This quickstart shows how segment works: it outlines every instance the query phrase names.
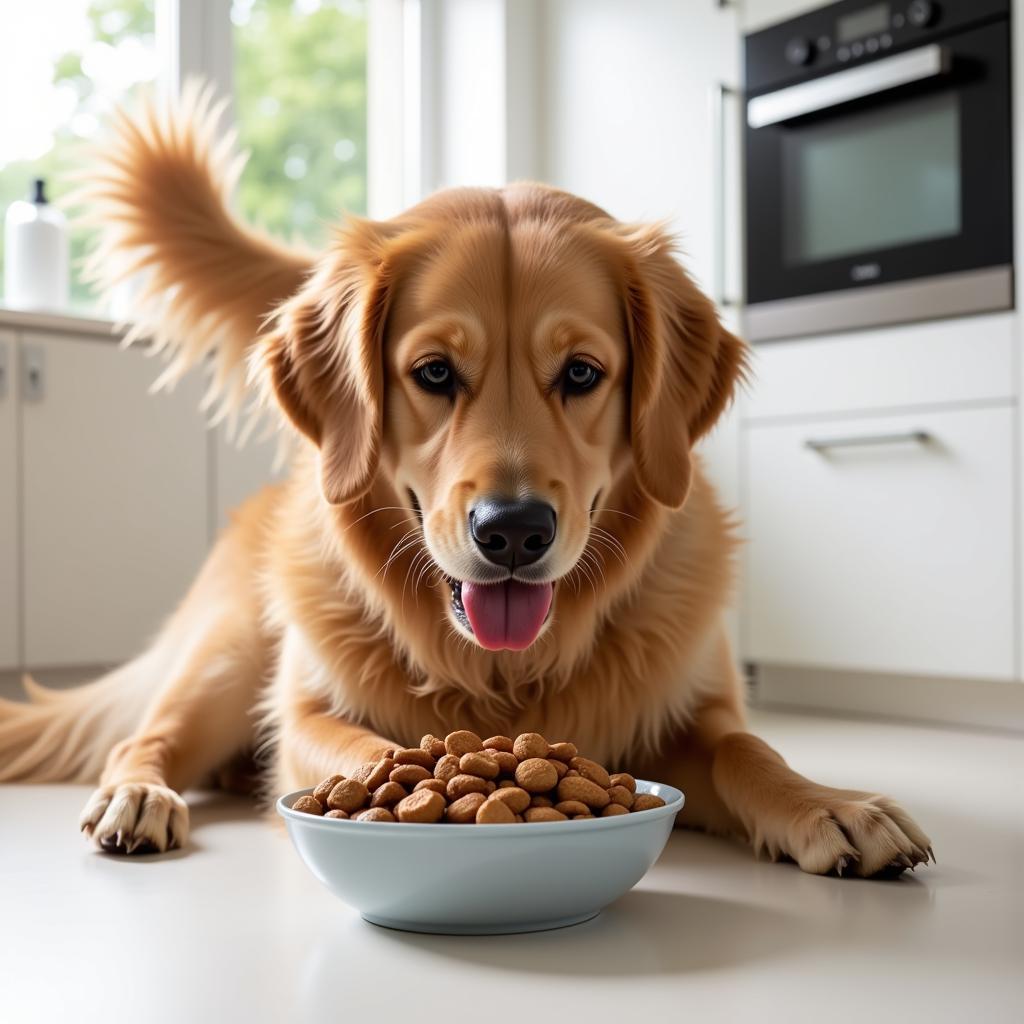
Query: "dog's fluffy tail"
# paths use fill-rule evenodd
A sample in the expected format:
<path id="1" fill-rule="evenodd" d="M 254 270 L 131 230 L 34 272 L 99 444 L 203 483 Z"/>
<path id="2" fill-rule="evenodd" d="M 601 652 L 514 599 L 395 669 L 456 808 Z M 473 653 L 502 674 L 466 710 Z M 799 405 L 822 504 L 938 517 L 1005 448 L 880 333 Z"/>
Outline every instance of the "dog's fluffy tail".
<path id="1" fill-rule="evenodd" d="M 87 276 L 104 292 L 125 281 L 134 289 L 127 342 L 147 337 L 169 364 L 155 387 L 171 385 L 190 369 L 210 358 L 211 381 L 204 405 L 233 418 L 245 403 L 245 361 L 265 319 L 278 303 L 296 291 L 312 266 L 313 254 L 298 248 L 286 247 L 244 225 L 230 211 L 229 196 L 245 161 L 234 153 L 234 136 L 217 131 L 224 105 L 212 103 L 212 91 L 192 81 L 174 106 L 151 101 L 136 116 L 120 111 L 113 118 L 112 135 L 80 178 L 82 184 L 71 201 L 83 210 L 82 223 L 96 227 L 100 239 L 87 264 Z"/>
<path id="2" fill-rule="evenodd" d="M 0 699 L 0 782 L 94 782 L 98 779 L 109 751 L 136 728 L 152 695 L 153 674 L 148 655 L 144 655 L 89 684 L 66 690 L 46 689 L 26 675 L 22 683 L 29 699 L 27 703 Z"/>

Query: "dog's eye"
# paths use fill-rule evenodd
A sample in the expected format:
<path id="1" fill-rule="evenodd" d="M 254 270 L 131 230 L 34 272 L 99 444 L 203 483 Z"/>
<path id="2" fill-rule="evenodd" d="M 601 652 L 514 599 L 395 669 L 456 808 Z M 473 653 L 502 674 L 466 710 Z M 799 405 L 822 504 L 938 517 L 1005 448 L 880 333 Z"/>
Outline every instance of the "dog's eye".
<path id="1" fill-rule="evenodd" d="M 565 369 L 563 380 L 564 389 L 567 394 L 578 394 L 591 390 L 600 380 L 603 373 L 587 361 L 577 359 L 570 362 Z"/>
<path id="2" fill-rule="evenodd" d="M 413 372 L 413 376 L 418 385 L 428 392 L 439 394 L 449 394 L 454 391 L 456 379 L 453 369 L 446 361 L 435 359 L 416 368 Z"/>

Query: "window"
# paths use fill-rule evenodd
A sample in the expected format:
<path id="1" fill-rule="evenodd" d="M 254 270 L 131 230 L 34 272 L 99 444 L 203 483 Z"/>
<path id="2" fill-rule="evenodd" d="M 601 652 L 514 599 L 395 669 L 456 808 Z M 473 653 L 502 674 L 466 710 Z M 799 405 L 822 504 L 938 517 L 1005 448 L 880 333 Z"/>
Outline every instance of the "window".
<path id="1" fill-rule="evenodd" d="M 68 174 L 80 167 L 82 144 L 95 137 L 109 111 L 140 85 L 154 81 L 157 65 L 154 38 L 154 0 L 35 0 L 18 6 L 15 29 L 12 13 L 0 17 L 0 151 L 0 216 L 12 200 L 29 198 L 32 179 L 46 178 L 50 200 L 59 198 L 72 187 Z M 81 279 L 82 259 L 90 242 L 86 231 L 71 230 L 71 305 L 79 310 L 88 310 L 96 301 Z M 3 241 L 0 231 L 0 279 L 2 283 Z"/>
<path id="2" fill-rule="evenodd" d="M 232 0 L 231 16 L 234 27 L 234 113 L 238 122 L 240 144 L 250 155 L 239 186 L 238 200 L 243 216 L 284 239 L 298 236 L 315 246 L 324 243 L 330 226 L 345 213 L 365 213 L 367 202 L 367 0 Z"/>

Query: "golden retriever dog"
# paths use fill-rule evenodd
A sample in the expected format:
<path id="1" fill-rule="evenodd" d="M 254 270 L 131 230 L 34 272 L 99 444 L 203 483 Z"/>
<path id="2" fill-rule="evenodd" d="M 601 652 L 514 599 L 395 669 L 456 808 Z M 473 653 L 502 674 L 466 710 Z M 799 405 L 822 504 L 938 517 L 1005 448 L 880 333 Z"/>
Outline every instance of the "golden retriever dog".
<path id="1" fill-rule="evenodd" d="M 819 785 L 792 771 L 780 755 L 747 730 L 742 684 L 722 621 L 732 588 L 737 537 L 692 451 L 727 406 L 744 371 L 745 350 L 683 271 L 661 226 L 623 225 L 583 199 L 537 184 L 440 192 L 386 223 L 349 217 L 319 258 L 274 243 L 235 220 L 226 203 L 237 164 L 215 134 L 216 113 L 205 94 L 193 92 L 178 108 L 121 117 L 86 192 L 104 233 L 94 264 L 106 286 L 131 274 L 144 280 L 135 329 L 169 353 L 172 378 L 201 362 L 213 370 L 213 394 L 236 410 L 247 391 L 261 394 L 293 439 L 291 476 L 245 502 L 215 545 L 191 590 L 148 650 L 96 683 L 59 693 L 26 681 L 29 701 L 0 705 L 0 780 L 99 782 L 82 813 L 81 828 L 105 849 L 134 853 L 186 845 L 189 813 L 180 794 L 262 743 L 267 793 L 303 788 L 428 734 L 466 727 L 484 735 L 537 731 L 554 740 L 571 739 L 592 758 L 684 789 L 683 825 L 735 836 L 814 873 L 890 875 L 929 860 L 930 839 L 889 797 Z"/>

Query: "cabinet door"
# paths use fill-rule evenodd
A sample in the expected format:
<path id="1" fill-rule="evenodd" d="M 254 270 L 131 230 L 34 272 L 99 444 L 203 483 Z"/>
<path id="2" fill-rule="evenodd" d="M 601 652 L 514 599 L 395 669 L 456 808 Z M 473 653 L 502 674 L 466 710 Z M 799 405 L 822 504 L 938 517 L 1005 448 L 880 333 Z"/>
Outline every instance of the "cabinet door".
<path id="1" fill-rule="evenodd" d="M 746 656 L 753 661 L 940 676 L 1010 679 L 1015 676 L 1014 495 L 1014 412 L 1006 406 L 851 420 L 749 427 L 747 431 L 747 507 Z M 808 442 L 858 441 L 825 448 L 808 447 Z"/>
<path id="2" fill-rule="evenodd" d="M 0 331 L 0 669 L 15 668 L 19 662 L 18 537 L 17 521 L 18 499 L 17 445 L 17 399 L 16 348 L 14 334 Z"/>
<path id="3" fill-rule="evenodd" d="M 208 529 L 207 451 L 204 421 L 198 409 L 202 381 L 188 379 L 171 394 L 147 394 L 160 366 L 139 351 L 123 351 L 111 341 L 41 337 L 22 345 L 22 409 L 24 504 L 24 659 L 33 666 L 89 665 L 117 662 L 139 651 L 184 594 L 205 553 Z"/>

